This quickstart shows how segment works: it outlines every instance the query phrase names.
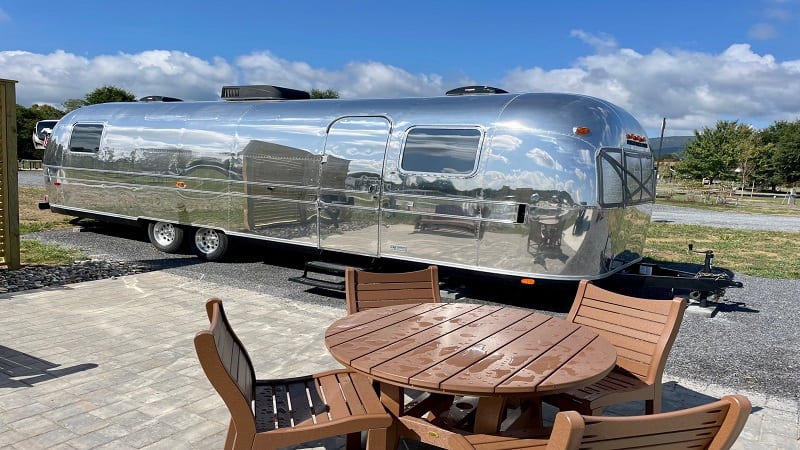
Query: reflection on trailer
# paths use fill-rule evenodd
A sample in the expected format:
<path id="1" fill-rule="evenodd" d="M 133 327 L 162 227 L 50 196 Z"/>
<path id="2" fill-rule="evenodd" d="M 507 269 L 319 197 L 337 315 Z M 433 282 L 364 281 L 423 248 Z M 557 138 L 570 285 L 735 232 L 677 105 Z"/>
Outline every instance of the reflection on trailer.
<path id="1" fill-rule="evenodd" d="M 131 221 L 147 226 L 151 242 L 160 250 L 174 252 L 187 240 L 199 255 L 212 261 L 223 257 L 228 247 L 228 235 L 292 244 L 332 254 L 343 253 L 418 262 L 526 278 L 561 280 L 602 279 L 641 260 L 654 192 L 653 160 L 642 126 L 624 110 L 604 100 L 580 95 L 547 93 L 459 95 L 424 98 L 350 100 L 310 100 L 306 94 L 280 88 L 225 87 L 222 102 L 141 102 L 92 105 L 72 111 L 58 122 L 46 150 L 44 172 L 49 205 L 53 212 L 110 221 Z M 259 100 L 244 101 L 248 91 L 259 90 Z"/>

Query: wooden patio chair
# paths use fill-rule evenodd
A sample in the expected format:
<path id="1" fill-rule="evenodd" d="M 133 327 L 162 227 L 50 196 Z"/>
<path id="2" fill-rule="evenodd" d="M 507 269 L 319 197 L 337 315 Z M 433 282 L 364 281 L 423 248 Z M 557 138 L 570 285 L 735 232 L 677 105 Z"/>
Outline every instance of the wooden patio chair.
<path id="1" fill-rule="evenodd" d="M 437 266 L 432 265 L 425 269 L 408 272 L 384 273 L 370 272 L 349 267 L 345 271 L 345 280 L 347 313 L 351 314 L 371 308 L 414 303 L 441 303 Z"/>
<path id="2" fill-rule="evenodd" d="M 367 447 L 386 448 L 387 429 L 392 423 L 392 418 L 384 409 L 369 379 L 356 373 L 342 369 L 302 377 L 270 380 L 256 380 L 251 360 L 242 343 L 234 332 L 224 312 L 221 300 L 212 298 L 205 304 L 211 327 L 196 334 L 194 340 L 196 351 L 206 376 L 222 398 L 232 415 L 225 444 L 225 449 L 274 449 L 340 435 L 346 435 L 347 449 L 360 449 L 361 431 L 369 431 Z"/>
<path id="3" fill-rule="evenodd" d="M 617 352 L 616 367 L 603 379 L 593 384 L 566 393 L 543 397 L 544 401 L 557 407 L 561 410 L 575 410 L 583 414 L 600 415 L 604 407 L 619 403 L 644 400 L 646 415 L 661 412 L 662 396 L 662 376 L 669 352 L 677 335 L 688 300 L 677 297 L 671 300 L 653 300 L 622 295 L 601 288 L 584 279 L 580 284 L 568 317 L 569 321 L 590 327 L 613 344 Z"/>
<path id="4" fill-rule="evenodd" d="M 506 436 L 484 435 L 446 435 L 448 448 L 460 450 L 499 450 L 532 449 L 555 450 L 612 450 L 657 448 L 662 449 L 703 449 L 724 450 L 732 447 L 745 425 L 751 410 L 750 400 L 741 395 L 727 395 L 720 400 L 704 405 L 677 411 L 648 415 L 616 417 L 600 416 L 584 416 L 575 411 L 564 411 L 557 413 L 549 439 L 526 439 Z"/>

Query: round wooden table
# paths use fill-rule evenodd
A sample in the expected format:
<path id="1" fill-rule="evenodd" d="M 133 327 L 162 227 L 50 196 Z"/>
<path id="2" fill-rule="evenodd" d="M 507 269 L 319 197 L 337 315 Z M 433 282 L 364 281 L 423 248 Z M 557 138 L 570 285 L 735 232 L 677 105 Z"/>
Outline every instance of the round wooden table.
<path id="1" fill-rule="evenodd" d="M 567 391 L 598 381 L 611 371 L 616 361 L 616 352 L 612 344 L 588 328 L 548 315 L 520 308 L 459 303 L 404 305 L 366 310 L 335 321 L 326 331 L 325 343 L 333 357 L 342 364 L 380 381 L 387 408 L 398 417 L 402 414 L 402 399 L 397 399 L 399 387 L 433 392 L 480 397 L 475 422 L 475 433 L 492 433 L 498 431 L 507 399 L 513 397 L 538 396 Z"/>

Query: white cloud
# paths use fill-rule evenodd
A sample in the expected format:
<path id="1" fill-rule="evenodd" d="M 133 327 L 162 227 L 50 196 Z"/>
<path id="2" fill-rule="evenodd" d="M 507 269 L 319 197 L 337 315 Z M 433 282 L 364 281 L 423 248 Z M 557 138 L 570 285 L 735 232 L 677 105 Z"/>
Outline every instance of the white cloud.
<path id="1" fill-rule="evenodd" d="M 211 99 L 218 98 L 221 85 L 235 81 L 237 72 L 223 60 L 217 59 L 212 62 L 205 61 L 182 52 L 157 50 L 148 51 L 133 55 L 129 54 L 104 55 L 89 59 L 59 50 L 46 55 L 17 51 L 0 52 L 0 72 L 6 77 L 20 81 L 16 87 L 18 103 L 24 105 L 37 103 L 50 104 L 58 107 L 67 99 L 80 98 L 95 89 L 104 85 L 110 85 L 124 89 L 139 97 L 147 95 L 163 95 L 191 99 Z"/>
<path id="2" fill-rule="evenodd" d="M 260 52 L 237 58 L 237 66 L 242 71 L 244 84 L 264 84 L 279 85 L 307 90 L 316 89 L 334 89 L 343 98 L 395 97 L 435 95 L 444 91 L 442 78 L 434 74 L 422 74 L 414 75 L 399 68 L 376 62 L 351 62 L 340 71 L 332 71 L 314 68 L 304 62 L 291 61 L 279 58 L 269 52 Z"/>
<path id="3" fill-rule="evenodd" d="M 748 44 L 734 44 L 718 54 L 658 49 L 645 53 L 618 47 L 614 39 L 605 35 L 596 36 L 577 30 L 572 35 L 592 45 L 597 50 L 575 61 L 571 66 L 549 70 L 534 66 L 511 69 L 497 85 L 513 92 L 548 91 L 580 93 L 606 99 L 628 110 L 648 129 L 658 132 L 663 117 L 667 117 L 667 134 L 692 134 L 693 130 L 713 125 L 719 120 L 736 120 L 762 127 L 778 120 L 800 119 L 800 60 L 777 61 L 772 55 L 755 53 Z M 58 50 L 47 55 L 21 51 L 0 51 L 0 74 L 5 78 L 18 80 L 16 87 L 18 104 L 48 103 L 58 107 L 67 99 L 80 98 L 100 86 L 111 85 L 126 89 L 136 96 L 163 95 L 194 100 L 218 99 L 221 86 L 228 84 L 272 84 L 303 89 L 334 89 L 344 98 L 391 97 L 440 95 L 449 88 L 463 83 L 464 79 L 448 80 L 436 74 L 411 73 L 399 67 L 372 61 L 353 61 L 338 69 L 323 69 L 304 62 L 282 59 L 267 51 L 238 56 L 233 63 L 221 58 L 206 61 L 181 51 L 155 50 L 132 54 L 105 55 L 89 58 Z"/>
<path id="4" fill-rule="evenodd" d="M 0 22 L 7 22 L 11 21 L 11 17 L 3 10 L 5 9 L 0 8 Z"/>
<path id="5" fill-rule="evenodd" d="M 791 22 L 794 18 L 794 14 L 790 11 L 784 8 L 770 7 L 765 11 L 764 15 L 766 18 L 776 20 L 782 22 Z"/>
<path id="6" fill-rule="evenodd" d="M 618 44 L 615 38 L 605 33 L 595 34 L 591 34 L 581 30 L 571 30 L 570 35 L 577 38 L 595 48 L 595 50 L 601 53 L 610 50 L 617 49 Z"/>
<path id="7" fill-rule="evenodd" d="M 773 25 L 766 23 L 758 23 L 749 28 L 748 35 L 754 39 L 763 40 L 773 39 L 777 37 L 778 34 L 776 29 Z"/>
<path id="8" fill-rule="evenodd" d="M 641 54 L 633 50 L 622 48 L 580 58 L 571 68 L 546 71 L 538 67 L 513 69 L 500 84 L 512 91 L 554 91 L 580 93 L 606 99 L 628 110 L 646 127 L 652 130 L 660 129 L 661 119 L 667 117 L 667 135 L 692 134 L 693 130 L 713 125 L 719 120 L 755 121 L 764 126 L 776 120 L 794 120 L 800 117 L 800 60 L 779 62 L 771 55 L 756 54 L 748 44 L 734 44 L 720 54 L 655 49 L 648 54 Z"/>

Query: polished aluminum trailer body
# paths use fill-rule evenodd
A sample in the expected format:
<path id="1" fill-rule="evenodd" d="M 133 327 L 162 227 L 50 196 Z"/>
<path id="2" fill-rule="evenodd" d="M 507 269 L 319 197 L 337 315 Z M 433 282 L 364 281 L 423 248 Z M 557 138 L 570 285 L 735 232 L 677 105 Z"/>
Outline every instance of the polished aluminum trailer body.
<path id="1" fill-rule="evenodd" d="M 532 93 L 393 99 L 112 103 L 83 107 L 60 119 L 45 153 L 45 182 L 51 210 L 63 214 L 164 225 L 194 235 L 205 232 L 262 239 L 328 251 L 421 262 L 497 274 L 546 279 L 603 278 L 641 259 L 654 196 L 655 176 L 651 154 L 642 126 L 623 109 L 597 98 L 570 94 Z"/>

